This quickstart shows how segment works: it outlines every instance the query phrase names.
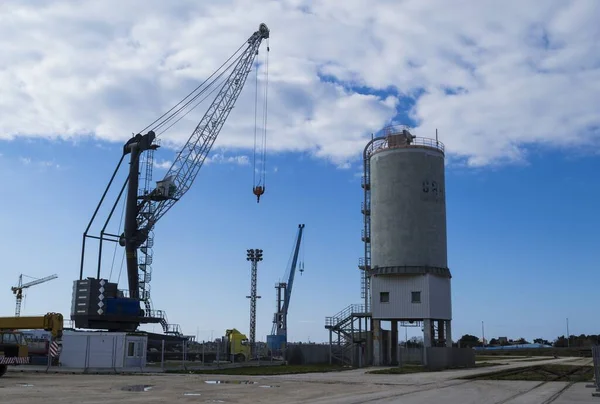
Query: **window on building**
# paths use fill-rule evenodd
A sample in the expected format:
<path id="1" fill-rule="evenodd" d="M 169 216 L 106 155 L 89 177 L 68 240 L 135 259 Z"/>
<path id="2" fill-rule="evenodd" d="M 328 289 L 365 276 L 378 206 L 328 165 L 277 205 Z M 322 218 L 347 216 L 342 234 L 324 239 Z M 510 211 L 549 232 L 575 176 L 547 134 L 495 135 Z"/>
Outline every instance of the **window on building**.
<path id="1" fill-rule="evenodd" d="M 135 342 L 128 342 L 128 346 L 127 355 L 129 357 L 134 357 L 135 355 Z"/>
<path id="2" fill-rule="evenodd" d="M 136 344 L 137 349 L 136 356 L 136 357 L 141 358 L 143 355 L 144 344 L 141 341 Z"/>
<path id="3" fill-rule="evenodd" d="M 380 292 L 380 302 L 383 303 L 388 303 L 389 301 L 389 292 Z"/>
<path id="4" fill-rule="evenodd" d="M 421 303 L 421 292 L 419 291 L 413 291 L 412 293 L 411 291 L 412 297 L 412 303 Z"/>

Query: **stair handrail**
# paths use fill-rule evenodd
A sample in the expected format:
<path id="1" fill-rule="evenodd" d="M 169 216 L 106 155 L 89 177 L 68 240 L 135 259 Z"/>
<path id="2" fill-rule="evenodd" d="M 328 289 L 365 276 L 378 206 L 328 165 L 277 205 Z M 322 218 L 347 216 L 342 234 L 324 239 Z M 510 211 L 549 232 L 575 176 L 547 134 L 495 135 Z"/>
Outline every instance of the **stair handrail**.
<path id="1" fill-rule="evenodd" d="M 326 317 L 326 325 L 331 327 L 336 326 L 341 323 L 345 321 L 355 313 L 364 313 L 364 304 L 351 304 L 333 316 Z"/>

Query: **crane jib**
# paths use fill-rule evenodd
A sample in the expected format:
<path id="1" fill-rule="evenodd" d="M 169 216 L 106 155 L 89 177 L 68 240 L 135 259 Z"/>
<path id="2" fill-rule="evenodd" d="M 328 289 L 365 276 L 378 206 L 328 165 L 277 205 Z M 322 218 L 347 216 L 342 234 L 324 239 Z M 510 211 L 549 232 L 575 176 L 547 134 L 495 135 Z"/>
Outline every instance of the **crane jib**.
<path id="1" fill-rule="evenodd" d="M 155 225 L 178 200 L 189 190 L 193 183 L 240 94 L 250 72 L 262 40 L 270 37 L 270 32 L 265 24 L 261 24 L 258 30 L 248 40 L 248 46 L 238 58 L 237 62 L 193 132 L 179 152 L 163 180 L 157 182 L 155 189 L 142 196 L 135 195 L 135 203 L 127 204 L 125 219 L 124 243 L 126 250 L 126 259 L 130 294 L 133 298 L 138 296 L 140 273 L 139 257 L 136 250 L 143 246 Z M 154 132 L 150 131 L 145 135 L 137 135 L 135 140 L 129 142 L 126 146 L 131 154 L 130 181 L 140 169 L 134 163 L 139 161 L 139 157 L 134 155 L 152 147 L 147 141 L 154 138 Z M 137 180 L 129 183 L 132 192 L 131 199 L 138 188 Z"/>

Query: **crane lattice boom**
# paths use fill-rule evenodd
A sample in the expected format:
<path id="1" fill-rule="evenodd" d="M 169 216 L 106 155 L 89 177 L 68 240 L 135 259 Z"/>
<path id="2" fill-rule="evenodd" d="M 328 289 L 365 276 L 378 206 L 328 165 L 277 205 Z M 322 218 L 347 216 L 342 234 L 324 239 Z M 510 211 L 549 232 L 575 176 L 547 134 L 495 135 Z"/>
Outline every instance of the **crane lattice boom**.
<path id="1" fill-rule="evenodd" d="M 19 281 L 17 286 L 11 287 L 11 291 L 16 295 L 16 301 L 15 316 L 18 317 L 20 316 L 21 305 L 23 296 L 23 289 L 25 289 L 57 278 L 59 276 L 55 274 L 46 277 L 34 280 L 24 284 L 22 283 L 23 273 L 19 277 Z"/>
<path id="2" fill-rule="evenodd" d="M 265 24 L 261 24 L 258 30 L 247 41 L 248 45 L 230 74 L 223 84 L 218 94 L 178 155 L 158 187 L 149 195 L 146 203 L 156 202 L 152 215 L 139 215 L 137 219 L 141 233 L 148 233 L 159 219 L 188 191 L 197 175 L 212 147 L 222 127 L 234 106 L 250 72 L 262 40 L 269 38 L 269 30 Z M 140 246 L 144 240 L 139 238 Z"/>

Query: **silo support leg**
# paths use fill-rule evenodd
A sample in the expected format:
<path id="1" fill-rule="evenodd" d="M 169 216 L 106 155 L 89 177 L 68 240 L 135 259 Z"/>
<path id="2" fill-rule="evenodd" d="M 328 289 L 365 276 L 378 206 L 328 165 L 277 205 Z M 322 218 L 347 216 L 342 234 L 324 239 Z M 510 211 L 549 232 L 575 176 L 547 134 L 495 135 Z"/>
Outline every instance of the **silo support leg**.
<path id="1" fill-rule="evenodd" d="M 372 335 L 373 341 L 373 366 L 381 366 L 381 345 L 382 339 L 381 324 L 380 320 L 373 320 L 372 322 L 373 326 L 372 331 L 373 337 Z"/>
<path id="2" fill-rule="evenodd" d="M 398 357 L 398 321 L 396 320 L 392 320 L 391 323 L 391 365 L 394 366 L 398 366 L 399 362 Z"/>

